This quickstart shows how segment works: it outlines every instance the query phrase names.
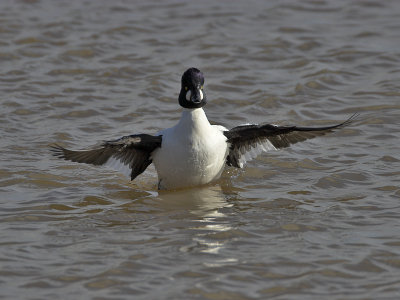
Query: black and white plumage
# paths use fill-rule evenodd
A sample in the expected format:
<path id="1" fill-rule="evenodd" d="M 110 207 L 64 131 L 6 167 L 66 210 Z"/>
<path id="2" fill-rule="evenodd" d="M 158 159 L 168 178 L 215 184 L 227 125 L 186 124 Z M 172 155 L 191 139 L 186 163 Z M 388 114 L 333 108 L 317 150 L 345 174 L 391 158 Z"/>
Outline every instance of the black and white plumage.
<path id="1" fill-rule="evenodd" d="M 96 165 L 104 165 L 107 163 L 112 164 L 113 160 L 129 167 L 131 181 L 144 171 L 151 163 L 150 153 L 157 148 L 161 146 L 162 138 L 161 136 L 153 136 L 145 134 L 135 135 L 125 136 L 117 140 L 107 141 L 103 143 L 97 148 L 79 151 L 68 150 L 58 145 L 52 146 L 53 153 L 57 156 L 74 162 L 91 164 Z"/>
<path id="2" fill-rule="evenodd" d="M 293 144 L 307 140 L 316 137 L 324 135 L 336 129 L 349 125 L 358 114 L 354 114 L 349 119 L 342 123 L 333 126 L 317 127 L 282 126 L 267 124 L 254 125 L 254 124 L 235 127 L 228 131 L 223 132 L 228 139 L 227 142 L 231 145 L 228 157 L 227 158 L 227 165 L 242 168 L 246 158 L 252 159 L 264 151 L 275 150 L 288 147 Z"/>
<path id="3" fill-rule="evenodd" d="M 98 147 L 92 149 L 79 151 L 69 150 L 56 144 L 52 148 L 54 155 L 71 161 L 96 165 L 114 165 L 119 164 L 128 168 L 131 180 L 138 176 L 153 162 L 158 173 L 160 189 L 173 189 L 200 185 L 209 183 L 219 178 L 225 165 L 242 168 L 245 162 L 254 158 L 263 151 L 275 150 L 287 147 L 292 144 L 323 135 L 350 124 L 356 115 L 351 116 L 347 121 L 333 126 L 315 127 L 281 126 L 267 124 L 238 126 L 229 130 L 222 126 L 210 124 L 202 108 L 207 102 L 206 95 L 203 88 L 204 78 L 202 72 L 195 68 L 190 68 L 182 75 L 179 103 L 184 109 L 180 120 L 175 126 L 161 131 L 155 135 L 141 134 L 126 136 L 119 139 L 105 142 Z"/>

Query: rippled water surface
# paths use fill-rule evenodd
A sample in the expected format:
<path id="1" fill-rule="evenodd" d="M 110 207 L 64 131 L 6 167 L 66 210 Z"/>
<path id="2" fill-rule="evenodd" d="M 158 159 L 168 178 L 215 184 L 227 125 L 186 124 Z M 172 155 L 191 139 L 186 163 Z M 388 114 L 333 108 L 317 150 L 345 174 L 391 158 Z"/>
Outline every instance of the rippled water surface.
<path id="1" fill-rule="evenodd" d="M 400 153 L 399 148 L 400 84 L 400 1 L 394 1 L 148 1 L 97 1 L 5 0 L 0 2 L 0 123 L 1 141 L 0 170 L 0 299 L 400 299 Z M 104 140 L 141 132 L 152 133 L 175 124 L 181 115 L 177 100 L 182 71 L 194 65 L 204 72 L 209 103 L 205 108 L 210 120 L 228 127 L 249 122 L 271 122 L 280 124 L 321 125 L 336 124 L 358 111 L 361 115 L 353 125 L 330 135 L 299 144 L 289 149 L 263 154 L 241 170 L 227 168 L 220 181 L 209 186 L 173 192 L 157 193 L 155 169 L 150 168 L 132 183 L 112 170 L 59 160 L 50 155 L 49 145 L 56 142 L 72 148 L 82 148 Z"/>

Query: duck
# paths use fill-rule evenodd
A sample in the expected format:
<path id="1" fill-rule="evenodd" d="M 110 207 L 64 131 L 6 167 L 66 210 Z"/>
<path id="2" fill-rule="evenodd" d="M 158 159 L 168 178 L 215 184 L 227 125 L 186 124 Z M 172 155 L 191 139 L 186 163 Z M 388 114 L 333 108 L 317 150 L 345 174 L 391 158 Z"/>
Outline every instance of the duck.
<path id="1" fill-rule="evenodd" d="M 206 185 L 219 179 L 225 167 L 243 168 L 246 162 L 255 158 L 263 152 L 285 148 L 293 144 L 326 134 L 349 125 L 357 115 L 355 114 L 345 121 L 335 125 L 320 127 L 283 126 L 265 123 L 241 125 L 228 129 L 220 125 L 211 125 L 203 108 L 207 103 L 207 98 L 204 86 L 205 79 L 203 74 L 198 68 L 189 68 L 183 74 L 181 80 L 181 87 L 178 99 L 179 104 L 183 109 L 180 119 L 175 126 L 162 130 L 155 134 L 133 134 L 116 139 L 102 142 L 98 146 L 83 150 L 70 150 L 56 143 L 51 146 L 54 156 L 74 162 L 96 165 L 106 165 L 125 170 L 132 181 L 145 170 L 150 164 L 154 164 L 158 177 L 158 190 L 171 190 Z"/>

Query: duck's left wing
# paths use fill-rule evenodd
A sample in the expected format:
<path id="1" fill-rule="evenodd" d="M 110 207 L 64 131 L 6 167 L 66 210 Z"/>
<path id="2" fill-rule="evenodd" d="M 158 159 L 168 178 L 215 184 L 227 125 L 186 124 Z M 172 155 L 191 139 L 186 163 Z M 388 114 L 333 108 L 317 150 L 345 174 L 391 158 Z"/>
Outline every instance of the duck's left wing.
<path id="1" fill-rule="evenodd" d="M 97 165 L 102 165 L 119 163 L 129 168 L 131 180 L 132 180 L 144 171 L 151 162 L 151 154 L 156 148 L 161 147 L 162 136 L 155 136 L 144 134 L 125 136 L 119 139 L 105 142 L 93 149 L 77 151 L 67 149 L 59 145 L 51 146 L 54 155 L 61 158 L 75 162 Z"/>
<path id="2" fill-rule="evenodd" d="M 342 123 L 336 125 L 323 127 L 309 127 L 287 126 L 279 126 L 270 124 L 250 125 L 242 125 L 223 132 L 227 138 L 227 142 L 230 144 L 230 148 L 226 163 L 230 166 L 241 168 L 245 162 L 254 158 L 262 152 L 264 151 L 275 150 L 287 147 L 291 145 L 305 140 L 324 135 L 336 129 L 347 126 L 353 121 L 357 114 L 353 114 L 349 119 Z"/>

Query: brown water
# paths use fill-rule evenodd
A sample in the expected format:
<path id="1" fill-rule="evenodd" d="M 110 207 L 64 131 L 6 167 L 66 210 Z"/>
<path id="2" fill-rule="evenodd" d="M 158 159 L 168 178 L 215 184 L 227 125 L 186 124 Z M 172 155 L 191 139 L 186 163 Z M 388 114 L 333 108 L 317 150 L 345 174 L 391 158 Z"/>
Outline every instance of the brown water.
<path id="1" fill-rule="evenodd" d="M 147 1 L 96 1 L 6 0 L 0 2 L 0 128 L 1 132 L 0 181 L 0 299 L 400 299 L 400 153 L 399 149 L 400 85 L 400 1 Z M 317 125 L 338 123 L 358 111 L 362 115 L 355 124 L 334 134 L 297 145 L 289 149 L 261 155 L 243 170 L 227 169 L 220 182 L 207 187 L 157 194 L 155 169 L 151 168 L 132 183 L 112 170 L 58 160 L 50 155 L 48 147 L 54 141 L 73 148 L 82 148 L 103 140 L 141 132 L 154 133 L 177 122 L 180 116 L 177 100 L 182 71 L 193 66 L 200 68 L 206 76 L 205 88 L 209 99 L 206 112 L 210 120 L 229 127 L 248 122 L 271 122 L 283 124 Z"/>

